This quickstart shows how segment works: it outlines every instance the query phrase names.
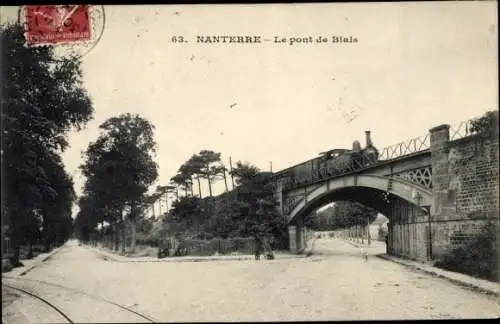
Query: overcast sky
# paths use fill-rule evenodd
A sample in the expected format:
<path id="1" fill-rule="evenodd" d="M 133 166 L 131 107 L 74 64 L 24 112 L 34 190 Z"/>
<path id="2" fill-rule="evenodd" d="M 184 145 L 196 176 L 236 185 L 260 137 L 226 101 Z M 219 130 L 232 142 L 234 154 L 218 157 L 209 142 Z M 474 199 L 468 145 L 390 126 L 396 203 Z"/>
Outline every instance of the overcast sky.
<path id="1" fill-rule="evenodd" d="M 84 81 L 95 107 L 95 117 L 85 130 L 70 136 L 71 147 L 63 154 L 67 170 L 74 176 L 78 193 L 83 181 L 76 168 L 82 162 L 80 152 L 98 136 L 98 126 L 109 117 L 128 112 L 137 113 L 151 120 L 155 126 L 158 145 L 159 184 L 167 184 L 182 163 L 193 154 L 205 148 L 221 152 L 225 163 L 231 155 L 234 161 L 246 160 L 267 171 L 271 160 L 275 171 L 310 158 L 325 150 L 333 148 L 350 148 L 355 139 L 364 144 L 364 130 L 371 130 L 374 144 L 379 148 L 424 134 L 432 127 L 442 123 L 455 124 L 498 107 L 497 27 L 496 2 L 381 3 L 290 5 L 105 6 L 105 29 L 101 40 L 83 59 Z M 257 35 L 266 38 L 283 37 L 354 36 L 359 42 L 351 44 L 275 44 L 271 42 L 259 44 L 200 44 L 195 42 L 196 35 Z M 173 44 L 170 37 L 183 35 L 191 43 Z M 355 111 L 353 120 L 343 115 Z M 220 183 L 214 191 L 221 192 L 224 186 Z"/>

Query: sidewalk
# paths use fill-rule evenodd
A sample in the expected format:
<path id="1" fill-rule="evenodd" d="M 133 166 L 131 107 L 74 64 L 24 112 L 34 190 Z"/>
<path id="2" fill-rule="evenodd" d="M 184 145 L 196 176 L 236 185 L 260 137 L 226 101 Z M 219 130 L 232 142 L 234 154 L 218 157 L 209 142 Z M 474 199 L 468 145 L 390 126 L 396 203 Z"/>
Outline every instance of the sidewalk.
<path id="1" fill-rule="evenodd" d="M 31 259 L 20 260 L 23 265 L 22 267 L 17 267 L 7 272 L 2 273 L 2 275 L 15 276 L 22 276 L 41 264 L 57 253 L 65 245 L 61 245 L 63 246 L 58 247 L 47 253 L 42 253 Z"/>
<path id="2" fill-rule="evenodd" d="M 428 263 L 404 259 L 397 257 L 388 255 L 384 253 L 375 255 L 382 259 L 394 262 L 410 268 L 419 270 L 431 275 L 446 279 L 456 284 L 474 289 L 482 292 L 500 297 L 499 290 L 500 292 L 500 283 L 497 283 L 482 279 L 473 277 L 465 274 L 444 270 L 433 266 L 432 264 Z M 343 239 L 348 243 L 358 248 L 369 248 L 367 244 L 362 244 L 358 242 L 351 241 Z"/>
<path id="3" fill-rule="evenodd" d="M 85 245 L 85 248 L 92 250 L 102 255 L 108 260 L 115 262 L 202 262 L 225 261 L 239 261 L 254 260 L 254 255 L 225 255 L 203 256 L 189 256 L 167 257 L 160 259 L 153 257 L 128 257 L 113 253 L 104 248 Z M 299 255 L 284 253 L 278 253 L 274 252 L 275 260 L 291 259 L 304 258 L 304 255 Z M 265 260 L 261 254 L 261 261 L 273 261 L 271 260 Z"/>
<path id="4" fill-rule="evenodd" d="M 385 254 L 380 254 L 376 257 L 387 260 L 392 261 L 410 268 L 420 270 L 437 277 L 446 279 L 456 284 L 474 289 L 492 295 L 499 296 L 499 290 L 500 284 L 486 280 L 469 276 L 464 274 L 449 271 L 438 268 L 428 264 L 416 261 L 403 259 Z"/>

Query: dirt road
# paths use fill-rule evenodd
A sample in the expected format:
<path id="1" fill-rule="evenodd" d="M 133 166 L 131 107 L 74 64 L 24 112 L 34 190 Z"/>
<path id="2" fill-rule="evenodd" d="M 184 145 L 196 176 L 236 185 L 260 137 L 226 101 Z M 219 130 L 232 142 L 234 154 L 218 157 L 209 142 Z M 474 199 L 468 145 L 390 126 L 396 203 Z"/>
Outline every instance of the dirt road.
<path id="1" fill-rule="evenodd" d="M 25 275 L 15 279 L 4 276 L 3 283 L 41 295 L 54 306 L 62 311 L 74 322 L 115 322 L 132 321 L 137 322 L 160 321 L 176 322 L 183 321 L 263 321 L 407 319 L 460 318 L 478 318 L 499 317 L 500 310 L 495 297 L 487 296 L 455 285 L 445 280 L 433 277 L 375 257 L 370 250 L 367 262 L 362 258 L 360 250 L 343 241 L 326 239 L 316 241 L 315 250 L 323 253 L 309 258 L 253 261 L 181 262 L 143 262 L 123 263 L 107 261 L 95 250 L 70 242 L 51 258 Z M 16 299 L 2 315 L 6 323 L 14 323 L 24 321 L 53 322 L 56 315 L 46 315 L 46 319 L 30 315 L 28 309 L 34 301 L 24 296 Z M 14 315 L 24 309 L 24 318 Z"/>

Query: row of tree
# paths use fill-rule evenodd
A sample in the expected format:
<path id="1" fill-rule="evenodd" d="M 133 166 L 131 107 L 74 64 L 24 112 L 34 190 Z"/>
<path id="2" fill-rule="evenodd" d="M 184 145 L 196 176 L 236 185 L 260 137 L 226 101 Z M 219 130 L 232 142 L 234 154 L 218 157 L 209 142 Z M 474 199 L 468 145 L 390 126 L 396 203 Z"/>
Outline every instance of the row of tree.
<path id="1" fill-rule="evenodd" d="M 65 171 L 61 156 L 68 146 L 67 137 L 70 130 L 80 130 L 92 118 L 93 110 L 91 101 L 82 85 L 82 74 L 79 60 L 72 58 L 55 59 L 53 48 L 49 46 L 35 47 L 25 47 L 24 28 L 18 24 L 11 24 L 0 27 L 2 56 L 2 93 L 0 97 L 2 108 L 3 137 L 2 150 L 2 184 L 2 209 L 3 237 L 10 240 L 11 251 L 5 251 L 12 255 L 11 260 L 14 266 L 19 265 L 20 246 L 28 246 L 28 258 L 32 253 L 31 247 L 35 244 L 44 245 L 46 249 L 63 243 L 72 233 L 72 221 L 71 214 L 75 196 L 72 177 Z"/>
<path id="2" fill-rule="evenodd" d="M 309 214 L 305 220 L 305 225 L 310 228 L 317 231 L 329 231 L 356 226 L 365 226 L 372 222 L 377 218 L 378 212 L 371 208 L 354 201 L 337 201 L 334 205 L 322 210 Z"/>
<path id="3" fill-rule="evenodd" d="M 83 155 L 84 161 L 80 167 L 82 173 L 86 178 L 83 189 L 83 193 L 79 200 L 80 210 L 75 220 L 76 233 L 81 240 L 88 241 L 96 232 L 96 228 L 103 228 L 107 224 L 111 225 L 108 229 L 113 237 L 114 249 L 118 250 L 122 241 L 122 252 L 125 248 L 125 235 L 126 221 L 132 226 L 131 247 L 135 247 L 136 229 L 137 222 L 144 217 L 144 213 L 151 204 L 163 194 L 159 190 L 153 194 L 148 194 L 149 187 L 156 181 L 158 174 L 157 165 L 153 158 L 156 151 L 156 143 L 154 139 L 154 126 L 146 119 L 140 116 L 127 113 L 109 119 L 99 126 L 101 133 L 95 142 L 91 142 Z"/>

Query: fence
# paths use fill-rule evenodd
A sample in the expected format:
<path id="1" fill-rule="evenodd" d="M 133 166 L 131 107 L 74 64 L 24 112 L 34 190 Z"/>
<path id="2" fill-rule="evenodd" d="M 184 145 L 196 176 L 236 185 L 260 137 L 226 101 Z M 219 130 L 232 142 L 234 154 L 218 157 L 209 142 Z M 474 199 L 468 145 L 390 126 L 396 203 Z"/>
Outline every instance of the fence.
<path id="1" fill-rule="evenodd" d="M 180 240 L 169 238 L 164 241 L 160 246 L 160 250 L 168 251 L 168 256 L 173 256 L 177 253 L 178 256 L 186 255 L 207 256 L 217 254 L 226 254 L 237 253 L 250 254 L 253 252 L 254 242 L 252 238 L 239 238 L 223 239 L 201 240 L 190 239 L 188 240 Z"/>

